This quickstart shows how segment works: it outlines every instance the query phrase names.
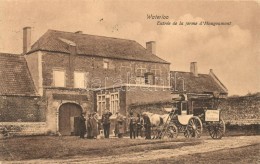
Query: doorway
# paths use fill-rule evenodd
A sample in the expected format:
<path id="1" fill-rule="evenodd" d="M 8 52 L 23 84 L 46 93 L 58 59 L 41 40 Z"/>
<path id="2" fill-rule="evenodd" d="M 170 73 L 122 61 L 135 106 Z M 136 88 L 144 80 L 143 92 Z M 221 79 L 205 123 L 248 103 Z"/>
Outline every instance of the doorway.
<path id="1" fill-rule="evenodd" d="M 64 103 L 66 104 L 62 104 L 59 109 L 59 131 L 61 134 L 62 135 L 77 135 L 78 131 L 78 127 L 77 118 L 81 115 L 82 111 L 82 109 L 80 105 L 73 103 Z"/>

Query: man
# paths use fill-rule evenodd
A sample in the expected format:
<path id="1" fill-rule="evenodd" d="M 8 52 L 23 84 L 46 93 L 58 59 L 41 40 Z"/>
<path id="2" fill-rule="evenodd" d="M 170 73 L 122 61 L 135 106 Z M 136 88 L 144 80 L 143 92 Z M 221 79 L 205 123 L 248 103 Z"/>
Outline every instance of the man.
<path id="1" fill-rule="evenodd" d="M 144 139 L 151 139 L 151 124 L 150 119 L 147 114 L 143 114 L 144 126 L 145 130 L 145 134 L 146 138 Z"/>
<path id="2" fill-rule="evenodd" d="M 102 121 L 104 132 L 104 134 L 105 138 L 109 138 L 110 128 L 110 117 L 112 114 L 110 111 L 106 110 L 105 110 L 104 114 L 102 116 Z"/>
<path id="3" fill-rule="evenodd" d="M 79 118 L 79 124 L 80 138 L 82 138 L 83 139 L 86 132 L 86 126 L 85 122 L 86 120 L 84 116 L 84 114 L 83 112 Z"/>
<path id="4" fill-rule="evenodd" d="M 136 117 L 134 117 L 133 112 L 130 112 L 130 116 L 129 121 L 130 122 L 129 125 L 130 132 L 130 136 L 131 140 L 133 137 L 135 139 L 136 136 L 137 124 L 136 125 L 137 121 Z"/>
<path id="5" fill-rule="evenodd" d="M 140 137 L 143 137 L 143 132 L 142 134 L 144 123 L 144 121 L 140 114 L 138 114 L 137 117 L 137 126 L 136 137 L 138 138 L 140 134 Z"/>

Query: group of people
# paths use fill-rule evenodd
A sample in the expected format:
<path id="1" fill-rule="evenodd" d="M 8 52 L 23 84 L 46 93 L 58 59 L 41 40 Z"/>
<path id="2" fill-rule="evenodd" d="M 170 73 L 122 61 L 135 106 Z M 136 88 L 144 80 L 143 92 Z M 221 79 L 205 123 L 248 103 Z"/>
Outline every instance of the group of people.
<path id="1" fill-rule="evenodd" d="M 145 133 L 145 139 L 151 139 L 151 123 L 149 117 L 145 114 L 142 115 L 142 116 L 139 114 L 138 113 L 136 118 L 133 113 L 134 112 L 130 112 L 129 123 L 130 138 L 133 139 L 140 137 L 143 137 L 143 130 Z"/>
<path id="2" fill-rule="evenodd" d="M 88 118 L 86 123 L 86 117 L 85 119 L 84 114 L 81 115 L 79 119 L 79 130 L 80 138 L 84 138 L 85 136 L 85 134 L 87 134 L 87 138 L 90 139 L 96 139 L 99 133 L 99 129 L 100 125 L 99 124 L 97 112 L 96 114 L 95 112 L 91 114 L 88 114 Z"/>
<path id="3" fill-rule="evenodd" d="M 84 116 L 85 112 L 84 114 L 83 112 L 79 119 L 79 132 L 80 138 L 85 138 L 86 133 L 87 134 L 87 138 L 90 139 L 96 139 L 101 129 L 101 125 L 102 123 L 104 135 L 105 138 L 109 138 L 110 130 L 110 116 L 112 116 L 112 113 L 107 110 L 106 110 L 102 116 L 101 122 L 100 122 L 98 118 L 98 114 L 95 112 L 91 114 L 88 114 L 88 117 L 86 121 L 86 118 Z"/>
<path id="4" fill-rule="evenodd" d="M 149 117 L 145 114 L 142 115 L 138 114 L 135 116 L 133 112 L 129 112 L 129 118 L 128 122 L 126 121 L 126 117 L 122 115 L 118 112 L 116 112 L 115 127 L 115 131 L 114 129 L 115 134 L 118 138 L 122 138 L 125 133 L 126 125 L 128 123 L 129 126 L 130 138 L 133 139 L 140 137 L 142 138 L 143 136 L 143 132 L 145 132 L 145 139 L 151 139 L 151 123 Z M 92 139 L 96 139 L 99 134 L 100 130 L 102 129 L 101 126 L 103 127 L 103 134 L 104 138 L 109 138 L 110 133 L 110 129 L 111 119 L 112 113 L 107 110 L 106 109 L 102 115 L 101 120 L 99 121 L 97 113 L 93 113 L 88 115 L 88 117 L 87 122 L 84 116 L 84 114 L 81 115 L 79 123 L 80 128 L 80 138 L 84 138 L 86 133 L 87 133 L 87 138 Z"/>

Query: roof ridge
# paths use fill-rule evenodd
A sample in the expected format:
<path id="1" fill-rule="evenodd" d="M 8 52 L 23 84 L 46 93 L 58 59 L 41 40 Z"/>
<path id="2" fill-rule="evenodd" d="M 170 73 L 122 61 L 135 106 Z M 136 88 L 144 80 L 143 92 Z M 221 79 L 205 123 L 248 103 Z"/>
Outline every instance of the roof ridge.
<path id="1" fill-rule="evenodd" d="M 170 63 L 156 55 L 153 54 L 147 51 L 147 49 L 138 42 L 134 40 L 96 35 L 86 34 L 78 34 L 73 32 L 61 31 L 56 30 L 48 29 L 32 46 L 31 50 L 27 54 L 40 50 L 45 51 L 51 51 L 56 52 L 69 53 L 68 47 L 64 47 L 64 42 L 58 38 L 66 39 L 75 43 L 79 51 L 76 53 L 81 54 L 92 54 L 96 56 L 100 56 L 107 57 L 109 56 L 114 57 L 122 56 L 122 58 L 132 60 L 136 57 L 136 60 L 149 61 L 159 63 L 165 63 L 170 64 Z"/>
<path id="2" fill-rule="evenodd" d="M 78 35 L 85 35 L 92 36 L 101 37 L 113 39 L 116 39 L 130 41 L 134 41 L 135 43 L 135 40 L 123 38 L 112 37 L 99 35 L 90 34 L 86 34 L 84 33 L 78 34 L 74 32 L 64 31 L 58 30 L 48 29 L 48 31 L 58 32 L 63 33 L 68 33 Z"/>
<path id="3" fill-rule="evenodd" d="M 171 71 L 169 72 L 173 72 L 186 73 L 190 73 L 192 72 L 180 71 Z M 198 75 L 208 75 L 210 74 L 202 73 L 198 73 Z"/>

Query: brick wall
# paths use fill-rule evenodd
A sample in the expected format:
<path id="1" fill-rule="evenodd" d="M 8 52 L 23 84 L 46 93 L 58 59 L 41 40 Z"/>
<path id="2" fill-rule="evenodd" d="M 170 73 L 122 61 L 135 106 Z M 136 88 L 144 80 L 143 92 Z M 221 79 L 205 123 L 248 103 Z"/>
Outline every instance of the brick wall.
<path id="1" fill-rule="evenodd" d="M 35 97 L 15 96 L 0 96 L 0 122 L 14 122 L 18 121 L 23 122 L 40 122 L 45 121 L 45 106 L 41 103 L 42 99 L 39 97 Z"/>
<path id="2" fill-rule="evenodd" d="M 94 57 L 79 55 L 73 55 L 57 53 L 43 52 L 43 86 L 53 86 L 53 69 L 58 68 L 58 69 L 62 68 L 66 70 L 66 83 L 68 87 L 73 86 L 73 71 L 80 71 L 89 72 L 88 77 L 88 87 L 107 86 L 111 86 L 115 84 L 122 83 L 126 83 L 130 81 L 131 83 L 135 83 L 135 77 L 139 75 L 138 68 L 146 68 L 148 72 L 154 72 L 156 69 L 156 80 L 155 84 L 160 85 L 169 85 L 169 64 L 165 64 L 146 62 L 134 61 L 114 59 L 105 59 L 98 57 Z M 108 69 L 103 69 L 103 63 L 108 61 Z M 126 73 L 130 72 L 131 77 Z"/>
<path id="3" fill-rule="evenodd" d="M 129 88 L 128 86 L 128 90 L 126 94 L 126 106 L 128 106 L 132 104 L 145 103 L 149 103 L 161 101 L 170 101 L 172 96 L 170 90 L 165 88 L 153 88 L 140 87 L 132 88 L 134 87 Z"/>
<path id="4" fill-rule="evenodd" d="M 108 88 L 104 90 L 96 91 L 95 94 L 95 102 L 94 106 L 96 110 L 97 109 L 96 98 L 97 95 L 103 93 L 104 95 L 104 93 L 109 96 L 111 92 L 112 93 L 119 92 L 120 98 L 120 108 L 119 112 L 125 116 L 128 116 L 130 108 L 131 109 L 135 109 L 135 107 L 140 105 L 141 109 L 145 111 L 146 106 L 142 105 L 145 104 L 151 103 L 153 104 L 150 108 L 154 108 L 154 104 L 153 103 L 158 102 L 159 102 L 160 106 L 156 105 L 155 106 L 156 110 L 160 110 L 164 108 L 160 104 L 160 102 L 170 101 L 171 99 L 171 92 L 170 90 L 166 88 L 147 86 L 121 86 L 123 87 Z M 109 110 L 109 100 L 105 102 L 108 104 L 108 108 Z M 100 114 L 100 111 L 96 111 L 99 112 Z"/>

